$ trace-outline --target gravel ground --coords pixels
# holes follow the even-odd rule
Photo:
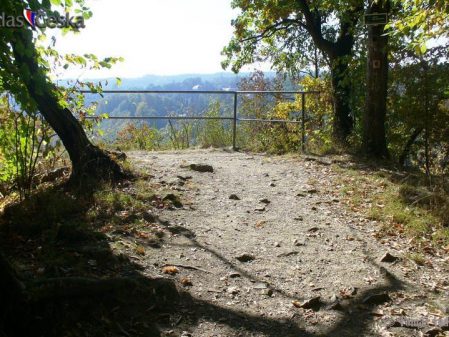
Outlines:
[[[400,304],[409,301],[414,308],[428,297],[414,277],[416,271],[406,273],[406,262],[383,263],[379,260],[391,248],[380,243],[374,236],[378,225],[348,210],[343,204],[335,185],[336,175],[331,166],[295,157],[273,157],[220,150],[191,150],[179,152],[132,152],[127,155],[135,167],[152,176],[151,182],[156,190],[165,189],[180,196],[183,207],[172,210],[160,210],[157,214],[161,224],[170,233],[160,247],[150,248],[146,255],[134,258],[144,267],[144,274],[151,277],[171,277],[191,298],[179,304],[179,311],[160,324],[166,336],[375,336],[418,336],[419,331],[399,328],[386,329],[382,322],[387,314],[400,309]],[[210,164],[215,172],[202,173],[189,169],[189,164]],[[171,275],[163,274],[162,267],[176,265],[178,271]]]

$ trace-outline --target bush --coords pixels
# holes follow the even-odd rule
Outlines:
[[[214,119],[209,119],[205,121],[205,122],[203,127],[200,132],[200,138],[199,140],[202,147],[222,147],[229,146],[232,141],[232,133],[231,128],[225,126],[226,122],[224,120]],[[221,106],[219,100],[211,103],[208,110],[205,115],[205,117],[216,118],[221,116]]]
[[[52,140],[51,129],[39,113],[26,113],[15,108],[8,95],[3,95],[0,100],[0,183],[10,186],[13,190],[18,191],[20,199],[27,198],[30,194],[36,183],[35,179],[38,167],[45,168],[51,161],[54,165],[54,160],[60,147],[60,143]]]
[[[161,145],[162,137],[160,133],[156,128],[152,128],[145,123],[143,123],[137,126],[135,124],[129,123],[122,129],[118,133],[117,139],[115,145],[123,150],[144,150],[149,151],[158,149]]]

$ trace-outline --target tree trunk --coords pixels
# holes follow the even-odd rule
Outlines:
[[[30,98],[36,103],[36,107],[53,129],[59,137],[64,145],[70,157],[72,164],[72,174],[71,178],[72,182],[81,182],[86,178],[115,180],[125,176],[122,169],[108,154],[92,144],[86,134],[79,122],[67,108],[62,108],[58,102],[57,92],[54,84],[47,78],[45,70],[40,67],[38,63],[38,57],[32,39],[32,32],[24,27],[16,30],[13,34],[11,41],[11,45],[15,59],[14,62],[17,69],[19,69],[18,74],[26,89]]]
[[[368,28],[368,51],[367,74],[367,91],[363,121],[363,150],[366,155],[376,158],[386,158],[389,156],[387,147],[385,125],[387,102],[388,71],[389,67],[388,58],[388,37],[384,31],[385,25],[381,24],[379,25],[370,25]],[[389,1],[384,1],[376,2],[370,0],[369,5],[368,14],[375,13],[388,13],[389,9]]]
[[[331,60],[331,76],[332,84],[333,106],[334,110],[333,133],[334,138],[339,144],[346,145],[353,128],[354,121],[351,112],[350,101],[351,89],[347,79],[348,61],[344,59],[346,57],[340,57],[334,60]]]
[[[402,152],[399,158],[399,164],[401,168],[405,167],[406,162],[407,158],[410,153],[411,148],[414,143],[423,130],[423,128],[422,127],[415,129],[415,130],[411,135],[404,147]]]

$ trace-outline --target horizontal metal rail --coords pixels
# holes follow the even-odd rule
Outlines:
[[[198,116],[112,116],[105,118],[112,120],[162,120],[228,120],[232,121],[232,127],[233,131],[232,144],[234,151],[236,148],[236,144],[237,122],[252,122],[275,123],[290,123],[297,124],[301,123],[302,145],[303,152],[305,149],[305,102],[307,94],[320,94],[320,91],[248,91],[226,90],[104,90],[100,92],[93,92],[89,90],[81,90],[78,92],[85,94],[208,94],[229,95],[233,96],[233,117],[222,116],[218,117]],[[301,113],[301,120],[264,119],[252,118],[239,118],[237,113],[238,107],[238,95],[256,95],[258,94],[289,95],[301,95],[302,110]],[[95,119],[101,116],[89,116],[85,119]]]
[[[106,120],[125,120],[129,119],[130,120],[149,120],[153,119],[172,120],[197,120],[201,119],[214,120],[232,120],[235,118],[231,117],[226,117],[192,116],[110,116],[103,119]],[[95,119],[101,117],[99,116],[89,116],[84,118],[88,119]]]
[[[147,94],[227,94],[231,95],[236,94],[304,94],[319,94],[319,91],[246,91],[224,90],[104,90],[100,92],[93,92],[89,90],[80,90],[79,93],[90,94],[140,94],[138,93]]]
[[[221,117],[197,116],[128,116],[111,116],[103,119],[106,120],[155,120],[159,119],[164,120],[234,120],[234,118],[225,116]],[[237,118],[236,120],[240,122],[263,122],[272,123],[270,122],[277,123],[301,123],[301,121],[295,120],[270,119],[245,118]],[[88,116],[84,119],[95,119],[99,118],[99,116]]]
[[[237,121],[248,122],[257,122],[276,123],[292,123],[294,124],[301,123],[301,121],[295,120],[291,120],[273,119],[266,119],[248,118],[237,118]]]

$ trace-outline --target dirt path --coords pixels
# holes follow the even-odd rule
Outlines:
[[[372,237],[376,225],[356,214],[349,213],[339,199],[339,193],[333,189],[336,176],[331,167],[290,157],[269,157],[221,151],[195,150],[194,151],[147,153],[132,152],[129,156],[134,165],[153,176],[152,183],[156,189],[167,188],[180,195],[184,207],[176,210],[161,210],[157,215],[171,234],[159,248],[153,248],[143,257],[134,257],[143,266],[145,275],[168,277],[160,269],[165,265],[178,265],[179,273],[171,276],[192,295],[192,304],[180,304],[180,310],[164,327],[166,336],[376,336],[389,334],[377,321],[382,313],[407,294],[419,293],[413,283],[405,279],[403,265],[399,263],[380,263],[380,258],[388,250]],[[200,173],[184,167],[192,163],[213,165],[214,173]],[[417,331],[396,329],[395,336],[411,336]],[[311,303],[311,309],[298,307],[319,296],[318,304]],[[391,300],[381,304],[386,299],[369,296],[386,292]]]

